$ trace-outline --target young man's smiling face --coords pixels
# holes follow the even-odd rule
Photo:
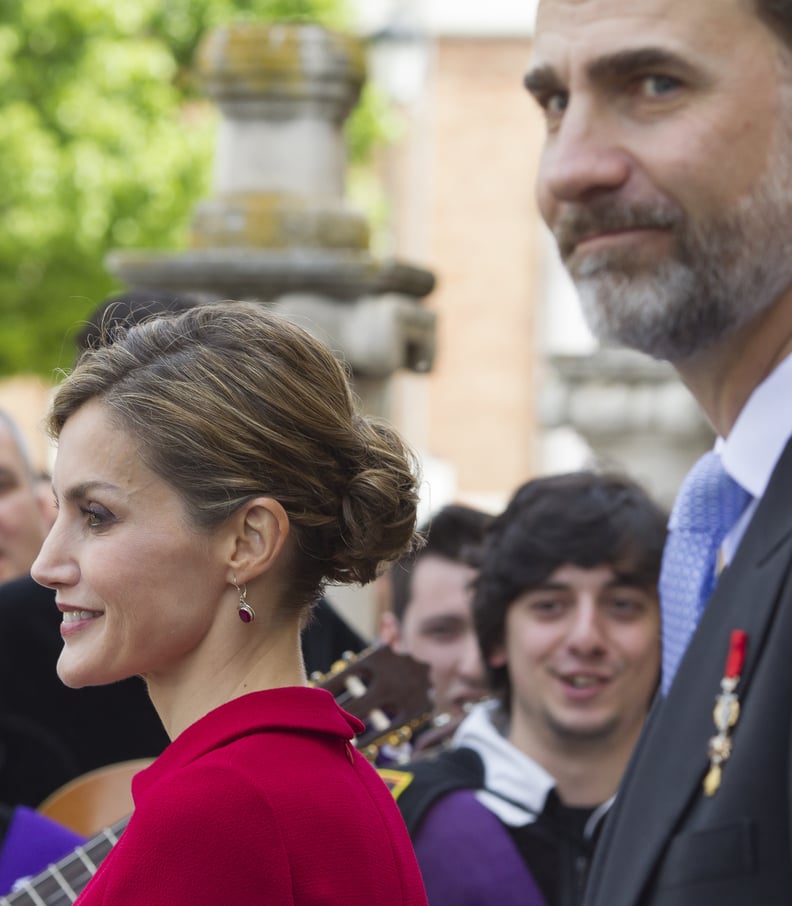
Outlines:
[[[657,684],[660,666],[660,615],[656,591],[635,585],[608,566],[585,569],[566,563],[551,573],[542,585],[525,591],[512,602],[506,614],[504,642],[490,657],[491,666],[506,666],[511,688],[511,741],[531,752],[537,739],[545,751],[562,748],[571,752],[577,744],[611,747],[631,744],[638,735]]]

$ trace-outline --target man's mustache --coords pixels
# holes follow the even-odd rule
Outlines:
[[[562,259],[567,260],[572,254],[579,243],[590,236],[636,229],[669,229],[677,226],[682,220],[681,212],[667,202],[661,202],[626,205],[615,205],[612,201],[580,205],[572,205],[565,208],[555,223],[553,231]]]

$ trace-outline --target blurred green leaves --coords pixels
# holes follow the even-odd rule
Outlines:
[[[342,0],[0,0],[0,373],[37,372],[46,375],[72,361],[69,336],[78,322],[116,286],[102,266],[108,249],[128,247],[178,247],[184,244],[188,222],[197,199],[208,195],[216,118],[215,109],[197,94],[189,72],[196,45],[209,27],[241,18],[317,21],[338,29],[350,25]],[[378,116],[376,95],[370,93],[350,124],[350,150],[353,160],[365,156],[388,129],[387,118]]]

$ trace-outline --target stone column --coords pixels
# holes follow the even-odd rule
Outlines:
[[[405,262],[375,259],[369,249],[369,227],[365,217],[348,205],[344,198],[345,164],[344,121],[357,101],[365,75],[363,49],[357,41],[315,25],[241,23],[221,27],[208,34],[198,51],[197,73],[206,94],[217,102],[221,114],[212,196],[198,204],[193,218],[188,250],[179,252],[119,251],[108,256],[107,268],[130,288],[189,292],[206,299],[247,299],[269,304],[322,336],[351,366],[358,390],[369,412],[388,416],[388,382],[398,368],[428,372],[434,359],[435,316],[420,303],[434,287],[433,273]]]
[[[636,352],[620,349],[600,349],[590,355],[554,355],[549,359],[550,372],[541,391],[543,424],[545,428],[572,427],[591,449],[593,459],[600,465],[624,471],[643,484],[657,500],[670,508],[683,478],[694,461],[714,444],[714,433],[694,399],[670,365],[655,361]]]
[[[369,250],[369,227],[365,217],[348,205],[344,197],[346,158],[342,124],[358,99],[365,75],[363,49],[355,40],[314,25],[242,23],[221,27],[207,35],[197,55],[197,72],[204,90],[217,104],[221,114],[212,196],[198,204],[193,218],[188,250],[176,252],[141,250],[112,252],[107,261],[108,269],[130,288],[187,292],[205,299],[246,299],[273,306],[323,338],[349,365],[365,412],[388,417],[390,378],[400,368],[423,372],[431,369],[435,352],[435,316],[421,304],[434,287],[433,273],[406,262],[376,259]],[[373,632],[369,605],[358,597],[349,606],[353,618],[366,632]],[[343,594],[333,590],[334,602]]]

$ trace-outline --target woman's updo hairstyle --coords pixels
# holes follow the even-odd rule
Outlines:
[[[394,430],[383,423],[357,414],[345,370],[326,345],[298,326],[254,303],[224,302],[198,306],[176,316],[158,318],[103,338],[104,345],[87,351],[56,392],[49,418],[49,432],[57,439],[67,419],[89,400],[100,399],[116,423],[137,439],[144,464],[179,493],[195,526],[207,530],[217,526],[249,499],[262,495],[277,499],[288,514],[296,542],[293,592],[297,606],[313,600],[325,583],[365,583],[375,578],[380,564],[403,556],[414,544],[418,496],[416,460]]]

